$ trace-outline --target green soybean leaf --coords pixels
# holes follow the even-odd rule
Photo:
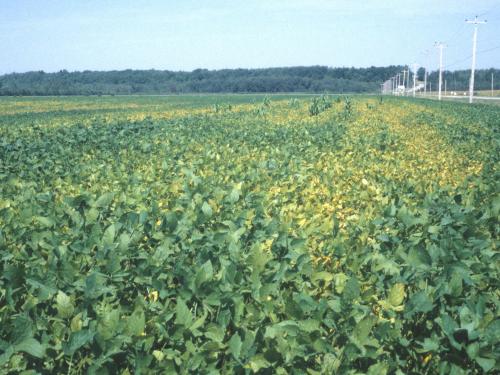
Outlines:
[[[46,349],[40,342],[33,338],[29,338],[24,340],[15,346],[15,350],[24,352],[34,357],[41,359],[45,356],[45,351]]]
[[[112,244],[113,244],[116,234],[116,229],[114,224],[112,224],[108,226],[105,231],[102,238],[103,245],[108,246],[109,246]]]
[[[324,271],[320,271],[322,272],[317,272],[312,275],[311,281],[314,283],[315,283],[319,281],[325,281],[323,282],[328,283],[330,282],[334,279],[334,275],[331,273]]]
[[[120,311],[117,309],[113,309],[115,310],[105,311],[101,316],[97,326],[97,331],[101,337],[105,340],[112,338],[117,333],[120,319]]]
[[[203,283],[204,283],[211,280],[213,276],[213,269],[212,264],[210,260],[209,260],[203,264],[200,268],[196,274],[195,284],[198,289]]]
[[[176,311],[175,309],[176,313],[175,323],[181,325],[188,327],[191,323],[193,319],[191,311],[188,308],[185,302],[180,298],[178,298],[177,300]]]
[[[238,333],[235,333],[231,338],[228,343],[229,350],[235,359],[239,359],[242,345],[242,341]]]
[[[254,373],[258,372],[262,369],[266,369],[270,367],[271,367],[271,365],[262,354],[258,354],[250,359],[249,362],[249,366]]]
[[[410,318],[416,313],[420,312],[425,313],[433,310],[434,306],[433,302],[429,296],[423,291],[415,293],[411,296],[406,305],[405,318]]]
[[[45,227],[50,228],[55,226],[55,221],[48,217],[44,217],[38,216],[37,218],[36,216],[36,221],[40,224]]]
[[[89,330],[82,330],[77,332],[73,332],[70,336],[69,341],[65,344],[63,346],[65,354],[70,356],[74,354],[77,350],[89,343],[93,340],[95,333]]]
[[[204,214],[206,216],[210,218],[212,216],[213,212],[213,211],[210,205],[206,202],[204,202],[202,206],[202,211]]]
[[[109,206],[113,199],[114,198],[114,194],[110,192],[109,192],[102,195],[96,200],[95,205],[97,207],[104,208]]]
[[[370,366],[368,369],[367,375],[386,375],[388,372],[389,367],[388,366],[386,363],[380,362]]]
[[[375,318],[371,316],[363,318],[360,322],[358,322],[354,330],[353,335],[358,342],[362,344],[364,344],[368,337],[375,323]]]
[[[347,300],[352,300],[358,298],[360,295],[360,288],[359,283],[356,277],[350,277],[347,281],[344,288],[343,287],[343,292],[342,296]]]
[[[495,359],[478,357],[474,359],[481,367],[485,373],[489,372],[494,367],[496,363]]]
[[[233,189],[230,193],[228,197],[229,202],[232,203],[237,203],[240,198],[240,191],[236,189]]]
[[[144,333],[145,325],[145,314],[142,308],[136,308],[132,314],[128,317],[127,322],[127,330],[130,334],[134,336],[138,336]]]
[[[395,307],[399,306],[403,303],[405,296],[405,288],[404,284],[399,283],[392,286],[389,292],[388,298],[388,302],[393,306]]]
[[[72,316],[74,311],[74,305],[70,297],[65,294],[64,292],[60,291],[59,291],[56,297],[56,307],[58,311],[58,315],[62,318],[68,318]]]

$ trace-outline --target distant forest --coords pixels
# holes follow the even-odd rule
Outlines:
[[[468,70],[446,71],[443,72],[443,85],[442,90],[446,89],[449,91],[467,91],[469,87],[470,69]],[[493,73],[494,83],[494,89],[500,89],[500,69],[495,69],[481,69],[475,71],[475,90],[487,90],[491,89],[491,78]],[[436,71],[429,74],[428,82],[430,82],[432,90],[436,91],[438,87],[439,73]],[[419,69],[418,74],[419,79],[423,81],[424,73],[424,69]]]
[[[403,66],[356,68],[331,68],[322,66],[256,69],[235,69],[213,70],[198,69],[191,72],[180,72],[157,70],[91,71],[76,72],[60,71],[56,73],[34,72],[8,74],[0,76],[0,95],[96,95],[214,93],[306,92],[317,93],[325,92],[340,93],[363,93],[378,92],[382,83],[402,70]],[[445,73],[449,90],[465,90],[468,86],[470,70]],[[500,70],[477,70],[476,81],[476,89],[489,89],[492,71],[500,81]],[[434,71],[430,76],[433,89],[437,86],[437,75]]]

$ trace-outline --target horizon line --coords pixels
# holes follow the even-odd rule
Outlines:
[[[279,66],[257,67],[218,68],[197,68],[190,70],[184,70],[149,68],[128,68],[120,69],[98,70],[89,69],[77,70],[68,70],[64,68],[62,69],[50,71],[40,70],[14,71],[4,73],[0,73],[0,77],[15,74],[41,73],[46,74],[71,73],[107,73],[131,71],[136,72],[149,72],[154,71],[161,72],[184,73],[192,73],[200,71],[212,72],[246,70],[246,71],[255,70],[290,69],[297,68],[311,68],[315,67],[322,68],[326,68],[331,70],[342,69],[374,69],[400,67],[408,67],[411,65],[395,64],[380,66],[373,65],[369,66],[331,66],[318,64],[316,65],[301,65]],[[446,68],[442,71],[454,72],[471,70],[470,68],[466,68],[451,70],[447,70]],[[476,68],[476,70],[500,70],[500,67],[489,67],[487,68]],[[438,67],[434,70],[437,71]]]

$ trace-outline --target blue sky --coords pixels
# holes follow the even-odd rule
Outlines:
[[[479,68],[500,67],[500,47],[500,31],[500,0],[245,0],[183,1],[162,0],[0,0],[0,74],[35,70],[56,71],[63,69],[69,70],[160,69],[179,70],[237,68],[308,65],[349,66],[359,67],[417,63],[433,68],[437,66],[437,51],[433,46],[435,41],[447,41],[448,47],[445,51],[445,64],[451,69],[469,68],[473,29],[463,21],[478,14],[489,23],[480,27],[477,63]]]

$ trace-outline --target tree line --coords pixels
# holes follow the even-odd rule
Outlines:
[[[447,91],[467,91],[469,88],[469,82],[471,73],[470,69],[467,70],[443,71],[442,85],[442,90],[444,90],[446,85]],[[474,86],[475,90],[487,90],[491,89],[491,79],[493,73],[493,79],[494,89],[500,89],[500,69],[490,68],[492,69],[481,69],[475,71],[475,82]],[[429,73],[428,78],[428,82],[433,91],[438,91],[439,74],[438,70]],[[418,79],[422,81],[424,80],[424,69],[420,68],[418,71]]]
[[[55,73],[35,72],[6,74],[0,77],[0,95],[79,95],[120,94],[157,94],[212,93],[305,92],[348,92],[357,93],[377,91],[382,80],[398,71],[402,67],[338,68],[330,68],[322,66],[274,68],[260,69],[235,69],[213,70],[199,69],[189,72],[178,72],[158,70],[90,71],[76,72],[60,71]]]
[[[51,73],[41,71],[22,73],[13,73],[0,76],[0,95],[97,95],[215,93],[303,92],[320,93],[324,92],[341,93],[363,93],[378,92],[382,83],[402,70],[403,66],[356,68],[331,68],[323,66],[311,66],[309,67],[296,67],[253,69],[232,69],[214,70],[198,69],[190,72],[159,70],[88,71],[74,72],[62,71]],[[467,88],[469,79],[467,71],[446,72],[447,77],[451,74],[451,81],[447,81],[449,89],[460,90]],[[500,70],[478,70],[476,76],[476,89],[486,89],[490,87],[490,72],[495,72],[500,79]],[[434,71],[430,76],[431,81],[437,80],[437,75]]]

